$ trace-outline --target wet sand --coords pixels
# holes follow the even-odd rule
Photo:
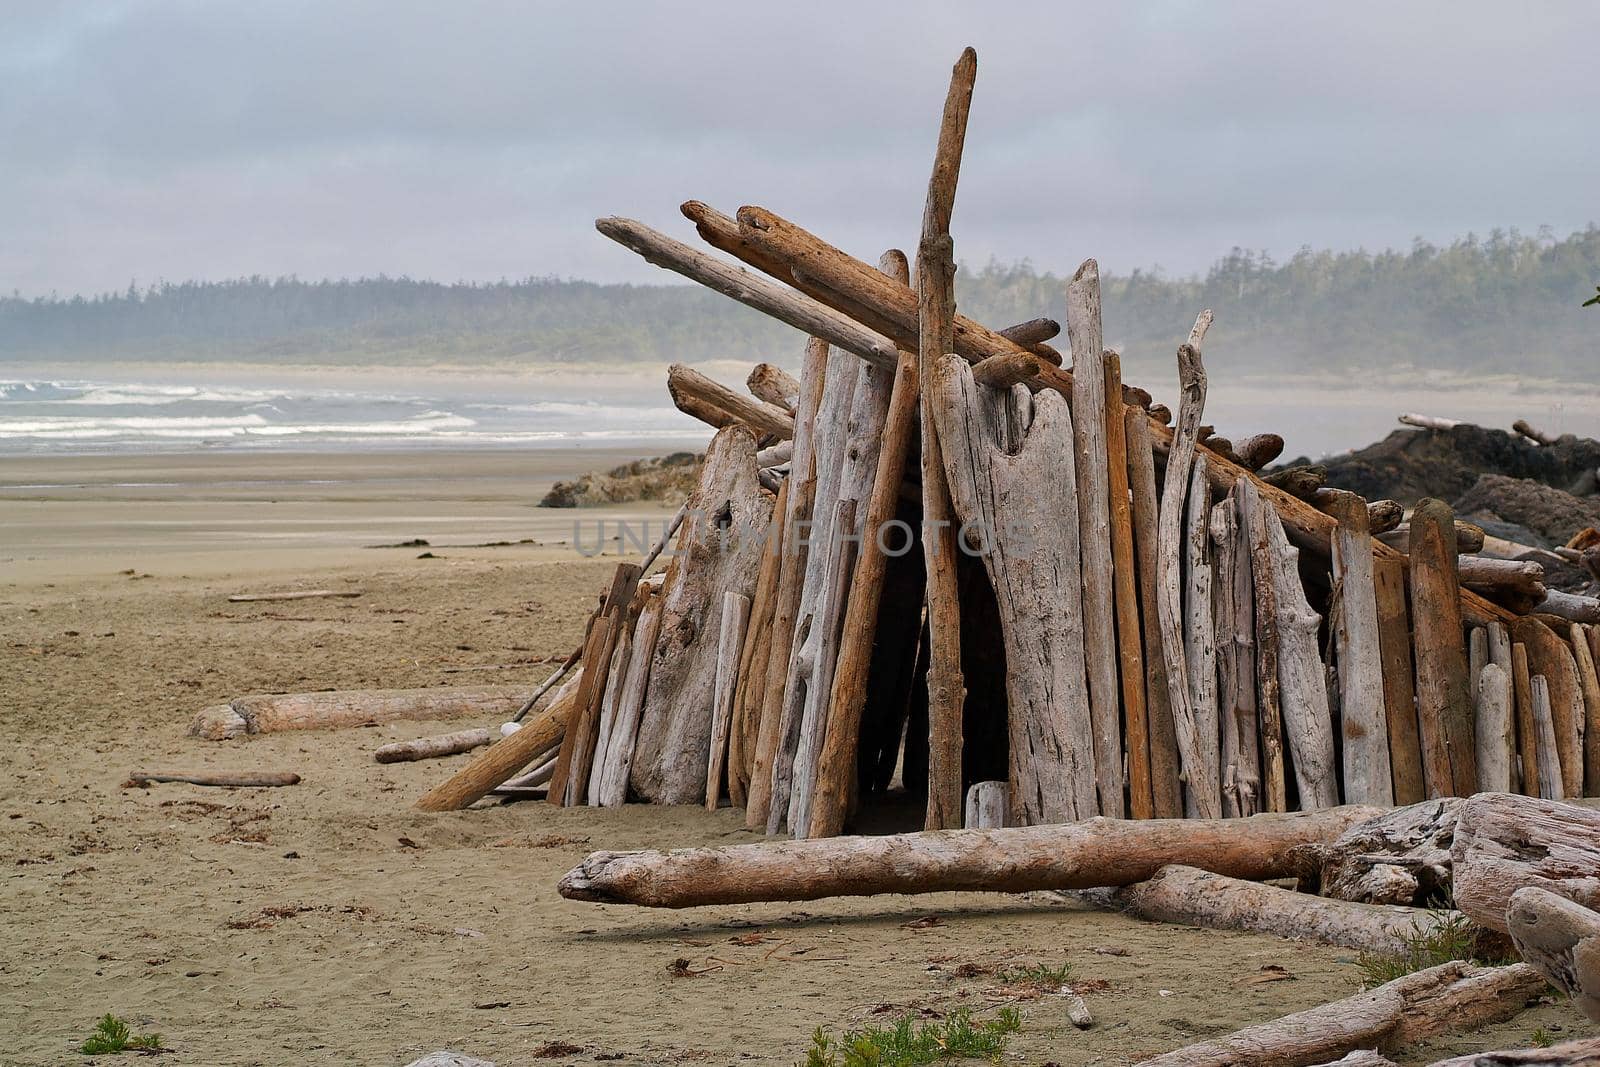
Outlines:
[[[638,806],[602,811],[489,801],[461,814],[419,814],[410,803],[470,757],[380,767],[370,756],[380,743],[479,723],[420,723],[205,743],[184,736],[195,710],[253,691],[536,682],[577,642],[586,610],[616,559],[582,559],[569,545],[572,515],[531,508],[550,478],[613,463],[589,453],[348,457],[203,457],[151,470],[134,461],[29,460],[0,462],[0,483],[79,487],[0,492],[0,661],[5,787],[0,792],[0,1063],[63,1064],[106,1011],[162,1034],[177,1064],[397,1064],[444,1046],[509,1065],[595,1063],[794,1064],[816,1026],[844,1028],[969,1007],[981,1018],[1014,1003],[1024,1018],[1005,1063],[1118,1064],[1354,992],[1360,975],[1352,952],[1258,936],[1148,924],[1052,899],[949,894],[660,912],[562,901],[554,881],[589,850],[755,841],[736,811]],[[1557,1040],[1593,1030],[1564,1002],[1536,1008],[1499,1027],[1405,1052],[1402,1063],[1425,1063],[1443,1053],[1528,1044],[1540,1026]],[[304,782],[285,789],[119,788],[130,770],[163,768],[293,769]],[[1098,1021],[1087,1033],[1073,1029],[1057,996],[1016,999],[996,970],[1068,963]],[[230,605],[231,592],[317,587],[362,591],[360,598]],[[419,560],[420,548],[363,548],[419,536],[439,558]],[[665,515],[652,505],[615,514]]]

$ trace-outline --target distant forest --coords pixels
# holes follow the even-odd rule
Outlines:
[[[450,284],[389,277],[317,282],[254,277],[229,281],[166,283],[93,297],[0,298],[0,357],[21,360],[98,361],[135,359],[327,364],[581,364],[728,358],[796,363],[800,347],[792,331],[697,285],[610,285],[540,278],[484,284]],[[1293,371],[1370,367],[1510,372],[1600,382],[1595,343],[1600,315],[1579,307],[1600,279],[1600,227],[1591,226],[1564,239],[1496,230],[1485,239],[1469,236],[1442,248],[1418,240],[1409,251],[1339,252],[1303,250],[1286,261],[1236,248],[1201,277],[1174,279],[1143,271],[1103,278],[1106,340],[1133,366],[1168,360],[1200,307],[1215,309],[1207,353],[1235,368]],[[958,302],[963,313],[995,327],[1042,315],[1064,317],[1064,279],[1025,264],[991,264],[958,272]]]

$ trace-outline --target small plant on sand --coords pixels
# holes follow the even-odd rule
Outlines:
[[[944,1020],[917,1026],[913,1015],[905,1015],[890,1029],[870,1027],[835,1038],[820,1027],[815,1031],[807,1057],[799,1067],[917,1067],[951,1060],[981,1058],[997,1063],[1011,1035],[1021,1029],[1020,1014],[1014,1008],[1002,1008],[994,1020],[974,1023],[968,1010],[963,1007]]]
[[[1435,912],[1440,921],[1425,931],[1413,925],[1413,933],[1404,939],[1405,949],[1392,953],[1362,952],[1356,961],[1363,975],[1363,988],[1370,988],[1418,971],[1454,960],[1490,963],[1499,961],[1478,959],[1477,948],[1479,929],[1461,914],[1447,915]]]
[[[1056,967],[1040,964],[1004,970],[998,976],[1004,985],[1015,987],[1025,987],[1041,993],[1052,994],[1059,992],[1071,979],[1071,967],[1068,962]]]
[[[85,1055],[117,1054],[126,1051],[162,1051],[161,1034],[134,1035],[124,1020],[108,1013],[97,1023],[94,1033],[80,1045],[80,1052]]]
[[[1530,1040],[1532,1046],[1538,1048],[1550,1048],[1554,1043],[1546,1028],[1541,1026],[1532,1033]]]

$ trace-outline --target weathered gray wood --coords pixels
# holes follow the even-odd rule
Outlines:
[[[1600,1037],[1590,1037],[1545,1047],[1474,1053],[1433,1062],[1429,1067],[1600,1067]]]
[[[751,394],[763,401],[781,408],[794,415],[801,391],[800,382],[776,365],[769,363],[759,363],[749,374],[746,384]]]
[[[738,681],[738,667],[747,628],[751,597],[728,589],[723,596],[714,680],[712,737],[708,761],[705,800],[707,810],[715,810],[720,802],[723,771],[727,761],[735,689]]]
[[[1063,397],[1045,392],[1033,397],[1024,386],[1003,394],[977,384],[964,361],[947,358],[931,396],[952,500],[961,523],[986,533],[983,559],[998,601],[1007,659],[1007,727],[1010,740],[1011,824],[1016,825],[1077,820],[1096,815],[1092,710],[1087,696],[1079,537],[1081,528],[1076,512],[1072,416]]]
[[[604,763],[599,771],[600,786],[597,801],[599,805],[608,807],[621,806],[625,801],[652,658],[659,634],[663,603],[662,596],[652,595],[646,601],[636,623],[620,693],[615,707],[610,740],[607,746]]]
[[[1212,568],[1209,548],[1210,486],[1207,476],[1205,455],[1196,455],[1185,502],[1184,630],[1185,660],[1189,675],[1190,696],[1198,735],[1198,753],[1205,770],[1202,782],[1218,782],[1217,810],[1222,811],[1218,685]],[[1191,818],[1210,808],[1212,797],[1203,802],[1197,796],[1196,779],[1191,777],[1186,796],[1186,812]]]
[[[1600,913],[1543,888],[1528,886],[1513,892],[1506,917],[1509,934],[1522,959],[1534,967],[1555,986],[1568,993],[1579,1008],[1589,1019],[1600,1022]]]
[[[1221,816],[1220,789],[1213,776],[1208,778],[1199,718],[1194,705],[1184,642],[1181,561],[1183,553],[1184,507],[1195,450],[1195,441],[1204,407],[1206,379],[1198,348],[1187,344],[1180,347],[1178,355],[1181,400],[1178,424],[1168,456],[1160,510],[1158,574],[1159,578],[1158,601],[1169,698],[1190,811],[1208,819]]]
[[[1551,589],[1546,592],[1544,598],[1537,603],[1536,611],[1581,623],[1600,623],[1600,598],[1587,596]]]
[[[1562,769],[1548,681],[1544,675],[1535,675],[1530,679],[1531,705],[1536,737],[1538,797],[1549,800],[1559,800],[1566,796],[1562,775]]]
[[[1478,790],[1482,792],[1509,792],[1511,788],[1511,771],[1514,755],[1512,678],[1508,672],[1497,663],[1489,662],[1482,667],[1477,688],[1475,741]]]
[[[1082,263],[1067,288],[1067,330],[1075,367],[1083,370],[1074,377],[1071,423],[1073,439],[1081,554],[1082,612],[1094,754],[1094,770],[1101,814],[1116,817],[1125,816],[1117,647],[1114,623],[1114,600],[1106,427],[1106,399],[1102,359],[1101,297],[1097,262],[1091,259]],[[1202,806],[1197,813],[1214,816],[1218,809]]]
[[[794,433],[794,417],[784,409],[752,399],[682,364],[671,364],[668,373],[668,389],[675,403],[688,413],[699,416],[692,403],[686,406],[686,401],[709,405],[748,427],[757,434],[770,434],[780,438],[792,438]]]
[[[625,616],[610,662],[605,690],[602,696],[598,733],[586,790],[586,804],[599,807],[602,788],[601,778],[609,759],[608,751],[616,731],[617,711],[629,662],[632,656],[634,619]]]
[[[705,770],[710,751],[718,635],[720,630],[723,592],[733,591],[747,596],[753,592],[774,500],[757,483],[754,437],[740,426],[719,431],[708,448],[664,590],[660,634],[654,647],[630,776],[633,791],[644,800],[657,803],[695,803],[703,800]]]
[[[1124,413],[1133,525],[1143,640],[1152,804],[1157,818],[1182,817],[1181,770],[1170,700],[1159,605],[1160,590],[1158,538],[1159,508],[1148,419],[1138,409],[1130,407]]]
[[[1387,811],[1371,821],[1354,826],[1319,851],[1319,880],[1323,894],[1340,899],[1370,903],[1421,906],[1450,895],[1452,872],[1451,848],[1463,799],[1443,797]]]
[[[375,760],[380,763],[412,762],[462,753],[492,743],[499,735],[499,730],[491,728],[477,728],[434,736],[393,742],[382,746],[373,752]]]
[[[1007,815],[1010,805],[1008,783],[1003,781],[984,781],[975,783],[968,788],[966,795],[964,829],[992,829],[1007,826]]]
[[[1373,561],[1366,501],[1352,493],[1337,494],[1327,508],[1338,523],[1333,536],[1332,569],[1335,591],[1332,623],[1339,685],[1343,748],[1344,796],[1347,802],[1387,806],[1394,803]]]
[[[1218,642],[1225,667],[1220,713],[1222,721],[1221,777],[1224,806],[1237,815],[1250,815],[1262,810],[1262,790],[1258,727],[1255,639],[1255,592],[1249,540],[1240,518],[1237,488],[1213,509],[1212,531],[1217,546],[1218,576]]]
[[[1469,798],[1463,806],[1455,827],[1451,851],[1456,905],[1476,923],[1504,932],[1507,928],[1506,916],[1514,893],[1527,885],[1545,889],[1589,908],[1600,907],[1600,810],[1578,805],[1500,793],[1485,793]]]
[[[1263,805],[1267,811],[1287,811],[1287,791],[1280,681],[1280,643],[1278,627],[1277,584],[1274,575],[1277,567],[1271,530],[1274,525],[1274,517],[1262,501],[1253,482],[1246,480],[1239,482],[1236,491],[1241,525],[1250,554],[1255,596],[1256,673],[1263,774]]]

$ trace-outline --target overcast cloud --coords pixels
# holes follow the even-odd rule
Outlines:
[[[595,216],[620,213],[688,234],[675,205],[692,196],[729,211],[746,202],[767,205],[863,256],[914,241],[947,74],[962,45],[978,47],[979,74],[953,231],[961,260],[1024,259],[1060,272],[1092,254],[1113,272],[1159,264],[1172,274],[1200,271],[1235,244],[1288,255],[1301,246],[1383,248],[1512,226],[1568,232],[1600,216],[1593,8],[1575,4],[870,3],[627,3],[146,2],[6,5],[0,12],[0,293],[90,292],[155,281],[247,275],[352,276],[382,272],[448,280],[553,275],[611,281],[670,280],[592,230]]]

